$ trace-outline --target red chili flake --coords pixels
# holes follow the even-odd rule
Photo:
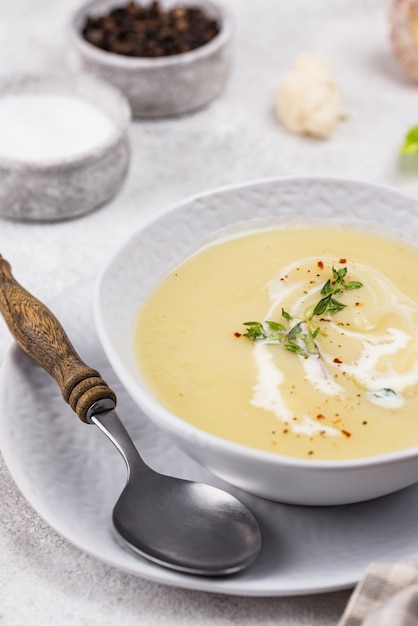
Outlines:
[[[355,305],[356,307],[360,307],[364,306],[364,303],[360,302],[356,302]]]
[[[242,336],[242,334],[238,332],[234,332],[234,336],[238,338]]]
[[[337,357],[333,359],[333,362],[337,364],[341,364],[342,362],[342,360]]]
[[[326,416],[320,413],[321,414],[317,414],[316,417],[316,419],[320,420],[322,419],[326,419]]]
[[[346,258],[340,258],[339,263],[343,264],[347,262]]]
[[[343,435],[347,437],[348,438],[352,436],[351,433],[343,429],[341,431]]]
[[[322,262],[321,260],[317,262],[317,266],[321,269],[325,268],[324,267],[324,265],[323,260]]]

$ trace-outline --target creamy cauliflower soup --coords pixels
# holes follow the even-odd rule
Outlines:
[[[418,250],[407,243],[381,235],[344,228],[313,227],[285,229],[281,228],[252,232],[208,245],[170,273],[148,298],[135,320],[134,339],[139,368],[150,390],[168,410],[202,429],[237,443],[271,452],[310,459],[349,459],[379,454],[418,444]]]

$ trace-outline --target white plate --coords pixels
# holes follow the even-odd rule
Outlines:
[[[153,564],[123,548],[115,538],[111,523],[111,511],[125,481],[125,467],[120,455],[96,427],[82,424],[63,401],[55,382],[14,345],[8,352],[0,372],[0,446],[13,478],[25,497],[44,519],[63,536],[86,552],[122,570],[160,583],[204,591],[247,596],[280,596],[309,594],[349,588],[359,580],[370,561],[410,558],[418,554],[418,485],[387,497],[361,504],[328,508],[312,508],[277,504],[254,497],[227,486],[190,460],[155,429],[127,395],[112,371],[98,342],[91,310],[91,284],[62,295],[51,307],[63,324],[76,348],[86,363],[99,370],[118,395],[120,414],[147,462],[160,471],[223,486],[243,499],[259,519],[264,539],[262,552],[255,565],[239,575],[222,578],[208,578],[180,574]]]

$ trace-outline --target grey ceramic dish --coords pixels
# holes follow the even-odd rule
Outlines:
[[[89,212],[103,204],[113,197],[120,188],[129,167],[129,147],[128,130],[131,117],[130,107],[124,96],[113,87],[96,77],[81,74],[75,75],[14,76],[0,80],[0,97],[17,93],[65,94],[79,97],[101,109],[113,121],[115,129],[112,135],[92,149],[68,158],[58,158],[43,162],[27,161],[0,157],[0,217],[32,221],[52,221],[73,218]]]
[[[134,117],[161,117],[182,114],[203,107],[220,94],[227,80],[231,63],[231,39],[232,29],[231,20],[219,6],[207,0],[184,0],[182,4],[202,7],[207,15],[219,20],[221,27],[219,34],[210,42],[192,51],[165,57],[149,58],[129,57],[104,51],[87,42],[82,36],[81,31],[87,17],[95,17],[106,14],[112,9],[125,5],[124,0],[93,0],[81,8],[72,19],[70,30],[70,62],[74,68],[93,73],[111,83],[121,90],[129,100]],[[171,0],[163,0],[162,5],[168,7],[178,3]]]

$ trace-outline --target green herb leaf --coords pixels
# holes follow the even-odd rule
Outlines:
[[[300,354],[304,356],[307,356],[305,352],[303,350],[300,345],[294,342],[288,342],[284,344],[285,349],[286,349],[291,352]]]
[[[327,295],[332,292],[331,281],[329,278],[326,283],[323,286],[321,290],[321,295]]]
[[[341,283],[345,277],[347,273],[347,267],[344,267],[337,270],[333,267],[332,268],[333,274],[335,279],[337,283]]]
[[[281,313],[283,318],[284,318],[290,321],[291,320],[293,320],[293,317],[286,311],[282,307]]]
[[[349,282],[344,284],[344,289],[347,290],[353,290],[361,288],[363,285],[364,284],[358,281],[351,281]]]
[[[305,316],[292,326],[286,326],[280,322],[272,321],[259,322],[255,321],[246,322],[247,331],[243,336],[254,341],[263,341],[267,343],[281,343],[286,350],[307,357],[319,357],[319,351],[315,341],[321,329],[312,322],[314,316],[320,316],[327,312],[333,314],[348,306],[335,297],[343,295],[344,291],[358,289],[364,285],[358,281],[352,281],[345,283],[345,278],[347,274],[347,267],[336,269],[333,265],[332,270],[332,279],[328,279],[322,287],[320,292],[323,297],[316,303],[315,307],[308,307],[309,313],[305,312]],[[282,307],[281,313],[283,318],[288,322],[292,322],[295,318]]]
[[[340,311],[347,306],[346,304],[342,303],[334,298],[332,296],[329,303],[328,308],[329,312],[336,312]]]
[[[300,322],[294,326],[289,332],[287,335],[288,340],[292,340],[298,337],[301,333],[302,332],[301,327],[302,322]]]
[[[272,330],[278,332],[286,332],[286,327],[282,324],[278,322],[272,321],[266,321],[265,324]]]
[[[313,311],[312,316],[317,315],[322,315],[327,309],[329,305],[329,303],[331,299],[332,292],[325,297],[320,300],[316,305]]]
[[[378,398],[382,398],[393,395],[396,396],[397,394],[393,389],[389,388],[382,388],[382,389],[375,391],[372,392],[372,395]]]
[[[407,133],[400,151],[401,154],[418,154],[418,124],[410,129]]]
[[[248,331],[242,335],[254,341],[267,338],[264,328],[263,324],[259,322],[255,321],[251,321],[243,324],[247,327]]]

